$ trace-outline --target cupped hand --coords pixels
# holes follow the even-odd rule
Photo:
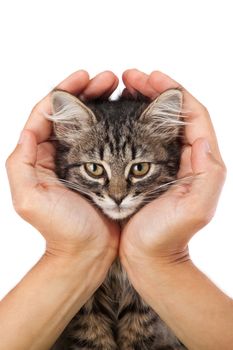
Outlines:
[[[47,246],[46,254],[62,256],[74,256],[78,254],[86,254],[99,257],[104,255],[109,257],[109,265],[117,254],[119,232],[118,225],[108,220],[84,198],[61,185],[57,179],[54,170],[54,147],[48,140],[52,130],[52,125],[44,116],[44,112],[51,113],[50,93],[45,98],[36,105],[29,118],[21,135],[19,143],[8,159],[6,163],[13,201],[16,210],[22,217],[39,230],[46,240]],[[59,88],[65,90],[84,99],[99,97],[106,97],[112,93],[118,84],[118,80],[114,74],[107,71],[100,74],[91,80],[86,71],[79,71],[74,73],[57,86]]]
[[[154,72],[148,75],[136,70],[128,70],[123,75],[123,80],[126,86],[126,92],[134,96],[139,92],[153,99],[166,90],[173,88],[180,89],[183,93],[183,108],[188,115],[187,119],[188,123],[185,127],[185,145],[183,149],[178,179],[187,177],[187,179],[179,182],[173,186],[163,195],[144,207],[134,216],[129,220],[124,229],[121,236],[120,253],[121,259],[127,270],[134,263],[142,264],[142,260],[154,259],[160,263],[170,263],[189,259],[188,250],[188,243],[191,237],[200,229],[209,222],[215,211],[219,196],[224,182],[226,169],[220,154],[214,130],[207,109],[180,85],[162,72]]]

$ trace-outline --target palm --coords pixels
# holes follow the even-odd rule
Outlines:
[[[183,241],[183,237],[182,233],[179,238],[175,233],[184,231],[185,220],[184,207],[187,211],[190,201],[190,191],[193,179],[193,171],[191,166],[190,153],[190,147],[186,147],[183,153],[181,161],[180,168],[178,175],[179,180],[176,185],[172,187],[163,195],[142,208],[127,224],[123,232],[121,244],[122,251],[129,251],[129,249],[134,251],[138,250],[139,255],[141,250],[146,250],[148,254],[155,255],[155,249],[157,253],[168,249],[176,244],[180,246],[185,245],[187,238]]]
[[[78,237],[79,245],[83,238],[84,242],[91,237],[91,239],[97,239],[97,242],[102,242],[104,245],[110,237],[110,231],[117,231],[117,225],[107,221],[98,210],[93,207],[89,202],[78,194],[68,189],[59,182],[54,172],[55,168],[54,159],[54,155],[55,151],[53,145],[46,141],[38,146],[36,163],[34,168],[36,181],[33,191],[34,191],[33,199],[34,205],[40,205],[40,214],[37,221],[40,226],[42,222],[44,227],[39,227],[40,231],[46,234],[46,239],[51,240],[55,239],[57,241],[62,240],[74,244]],[[95,227],[95,231],[93,233],[93,227]],[[46,233],[49,232],[49,237]],[[101,241],[99,238],[101,235]]]

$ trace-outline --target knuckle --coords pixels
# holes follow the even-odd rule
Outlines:
[[[214,216],[215,212],[216,204],[217,203],[207,202],[205,198],[200,198],[198,195],[195,200],[190,203],[190,207],[189,209],[191,221],[191,226],[197,230],[199,230],[205,226],[211,221]]]
[[[200,102],[201,109],[204,114],[209,116],[209,112],[206,106],[201,103]]]
[[[8,169],[9,168],[10,158],[11,157],[8,157],[5,162],[5,168]]]
[[[37,113],[39,108],[40,102],[37,102],[34,106],[31,111],[31,114]]]
[[[28,196],[21,196],[21,198],[13,197],[12,200],[14,208],[18,215],[19,214],[22,218],[26,219],[30,216],[32,209]]]
[[[204,208],[202,208],[202,210],[196,213],[196,223],[199,229],[205,226],[210,223],[214,216],[215,210],[207,210]]]
[[[216,162],[215,165],[215,170],[214,168],[215,173],[218,177],[220,181],[224,181],[226,177],[227,173],[227,169],[224,163]]]
[[[213,219],[215,212],[214,210],[208,210],[210,211],[206,211],[201,217],[201,220],[200,221],[203,227],[210,223],[211,220]]]
[[[224,179],[226,178],[227,174],[227,168],[225,164],[226,163],[222,163],[221,169],[221,173]]]
[[[5,166],[7,170],[11,167],[14,162],[13,155],[13,153],[11,153],[8,157],[5,162]]]

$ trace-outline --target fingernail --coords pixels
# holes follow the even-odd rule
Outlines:
[[[205,152],[207,153],[211,153],[211,150],[209,142],[206,140],[204,140],[204,144]]]

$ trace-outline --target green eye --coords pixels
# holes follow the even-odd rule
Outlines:
[[[104,169],[102,165],[95,163],[86,163],[84,166],[86,171],[90,176],[98,178],[103,176],[104,172]]]
[[[150,163],[146,162],[141,162],[143,163],[138,163],[133,165],[131,168],[130,173],[135,177],[141,177],[145,176],[148,172],[150,168]]]

